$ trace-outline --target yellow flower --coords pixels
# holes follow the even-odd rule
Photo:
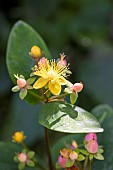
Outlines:
[[[23,132],[15,132],[13,136],[13,141],[18,143],[22,143],[26,137],[25,136]]]
[[[50,61],[45,58],[43,56],[42,60],[42,62],[40,58],[38,69],[34,73],[34,75],[36,75],[40,77],[34,84],[33,87],[35,89],[39,89],[45,86],[47,86],[50,91],[53,95],[59,95],[61,92],[61,87],[62,85],[66,85],[66,80],[65,78],[68,71],[68,67],[63,65],[62,67],[60,66],[59,65],[55,60],[50,60]],[[45,59],[45,61],[43,60]]]

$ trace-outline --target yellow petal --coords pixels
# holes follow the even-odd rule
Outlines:
[[[47,84],[48,80],[41,77],[42,78],[40,78],[34,83],[33,87],[34,89],[38,89],[43,87]]]
[[[52,83],[50,80],[48,86],[51,93],[55,95],[59,95],[61,91],[61,85],[57,82]]]
[[[65,85],[66,83],[66,79],[62,76],[60,76],[59,80],[58,80],[61,85]]]

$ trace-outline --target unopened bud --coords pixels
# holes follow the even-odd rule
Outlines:
[[[17,84],[20,89],[25,87],[27,83],[25,79],[21,78],[18,78],[17,80]]]
[[[47,67],[48,61],[45,57],[43,57],[39,60],[38,65],[38,66],[41,70],[42,67],[45,68]]]
[[[86,144],[86,148],[89,153],[93,153],[93,154],[98,152],[98,144],[96,140],[92,140],[90,141]]]
[[[18,143],[22,143],[24,141],[25,137],[24,133],[22,132],[15,132],[13,136],[13,140]]]
[[[72,151],[69,156],[69,157],[72,161],[77,159],[78,158],[78,154],[74,151]]]
[[[58,164],[63,168],[67,167],[66,166],[66,164],[67,158],[65,158],[60,155],[59,154],[58,160]]]
[[[38,46],[33,46],[31,49],[30,55],[34,57],[34,58],[38,58],[41,57],[41,53],[42,55],[41,50]]]
[[[22,153],[18,154],[18,159],[21,163],[25,163],[27,160],[27,155],[25,153]]]
[[[85,141],[87,141],[87,142],[91,140],[96,140],[97,142],[97,137],[96,133],[88,133],[85,137]]]
[[[81,92],[83,88],[83,84],[80,82],[81,83],[76,83],[72,86],[74,87],[71,87],[74,92]]]

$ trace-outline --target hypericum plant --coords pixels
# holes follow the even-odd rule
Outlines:
[[[41,165],[40,161],[37,160],[37,153],[28,149],[24,141],[25,137],[24,133],[20,131],[15,132],[13,136],[13,141],[21,145],[21,147],[18,145],[14,145],[15,152],[13,156],[14,160],[18,163],[18,168],[19,170],[30,167],[35,170],[37,169],[48,170],[60,169],[71,170],[91,170],[92,168],[93,159],[104,160],[102,146],[99,146],[96,133],[103,131],[97,119],[90,113],[80,107],[76,106],[76,102],[78,97],[79,92],[81,92],[84,86],[82,82],[72,83],[69,80],[69,75],[73,73],[70,71],[69,64],[66,59],[64,53],[59,55],[58,59],[54,59],[50,54],[44,42],[40,36],[28,25],[22,21],[18,21],[14,26],[11,32],[8,43],[7,54],[7,65],[10,76],[12,80],[15,85],[12,89],[13,92],[19,92],[20,99],[24,100],[31,104],[35,105],[40,103],[40,110],[38,113],[39,119],[39,123],[44,126],[45,132],[45,138],[47,150],[48,160],[48,166]],[[49,144],[49,140],[48,129],[64,133],[72,133],[76,138],[76,133],[81,134],[82,138],[82,143],[76,140],[70,140],[71,143],[66,144],[65,140],[63,142],[64,148],[60,147],[54,154],[51,154],[51,149]],[[54,155],[58,158],[54,160],[54,165],[52,161],[54,159]],[[87,133],[84,139],[82,134]],[[15,170],[17,169],[17,163],[15,166]],[[67,101],[67,96],[69,97]]]

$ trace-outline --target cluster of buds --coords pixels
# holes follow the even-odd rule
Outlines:
[[[18,163],[18,169],[20,170],[22,170],[26,167],[24,166],[34,167],[35,166],[35,162],[34,155],[35,157],[35,152],[31,151],[21,150],[23,151],[15,155],[17,156],[14,157],[14,161]]]
[[[77,151],[76,153],[76,148],[77,150],[78,146],[77,142],[73,140],[71,144],[71,145],[68,146],[68,148],[64,148],[60,150],[60,154],[58,158],[58,160],[56,164],[56,168],[59,169],[64,168],[66,170],[79,170],[79,168],[76,163],[77,161],[81,159],[80,157],[81,157]],[[82,158],[83,159],[83,156]]]
[[[60,150],[60,155],[58,156],[58,160],[56,164],[56,168],[58,169],[62,169],[62,168],[66,170],[80,170],[82,165],[83,164],[84,164],[86,156],[90,162],[93,158],[94,158],[98,160],[104,160],[103,154],[102,156],[103,151],[102,147],[98,145],[97,139],[97,135],[94,133],[90,133],[85,136],[84,143],[79,145],[75,142],[77,141],[72,141],[72,143],[71,145],[67,145],[67,148],[64,148]],[[80,164],[81,166],[79,166]]]

